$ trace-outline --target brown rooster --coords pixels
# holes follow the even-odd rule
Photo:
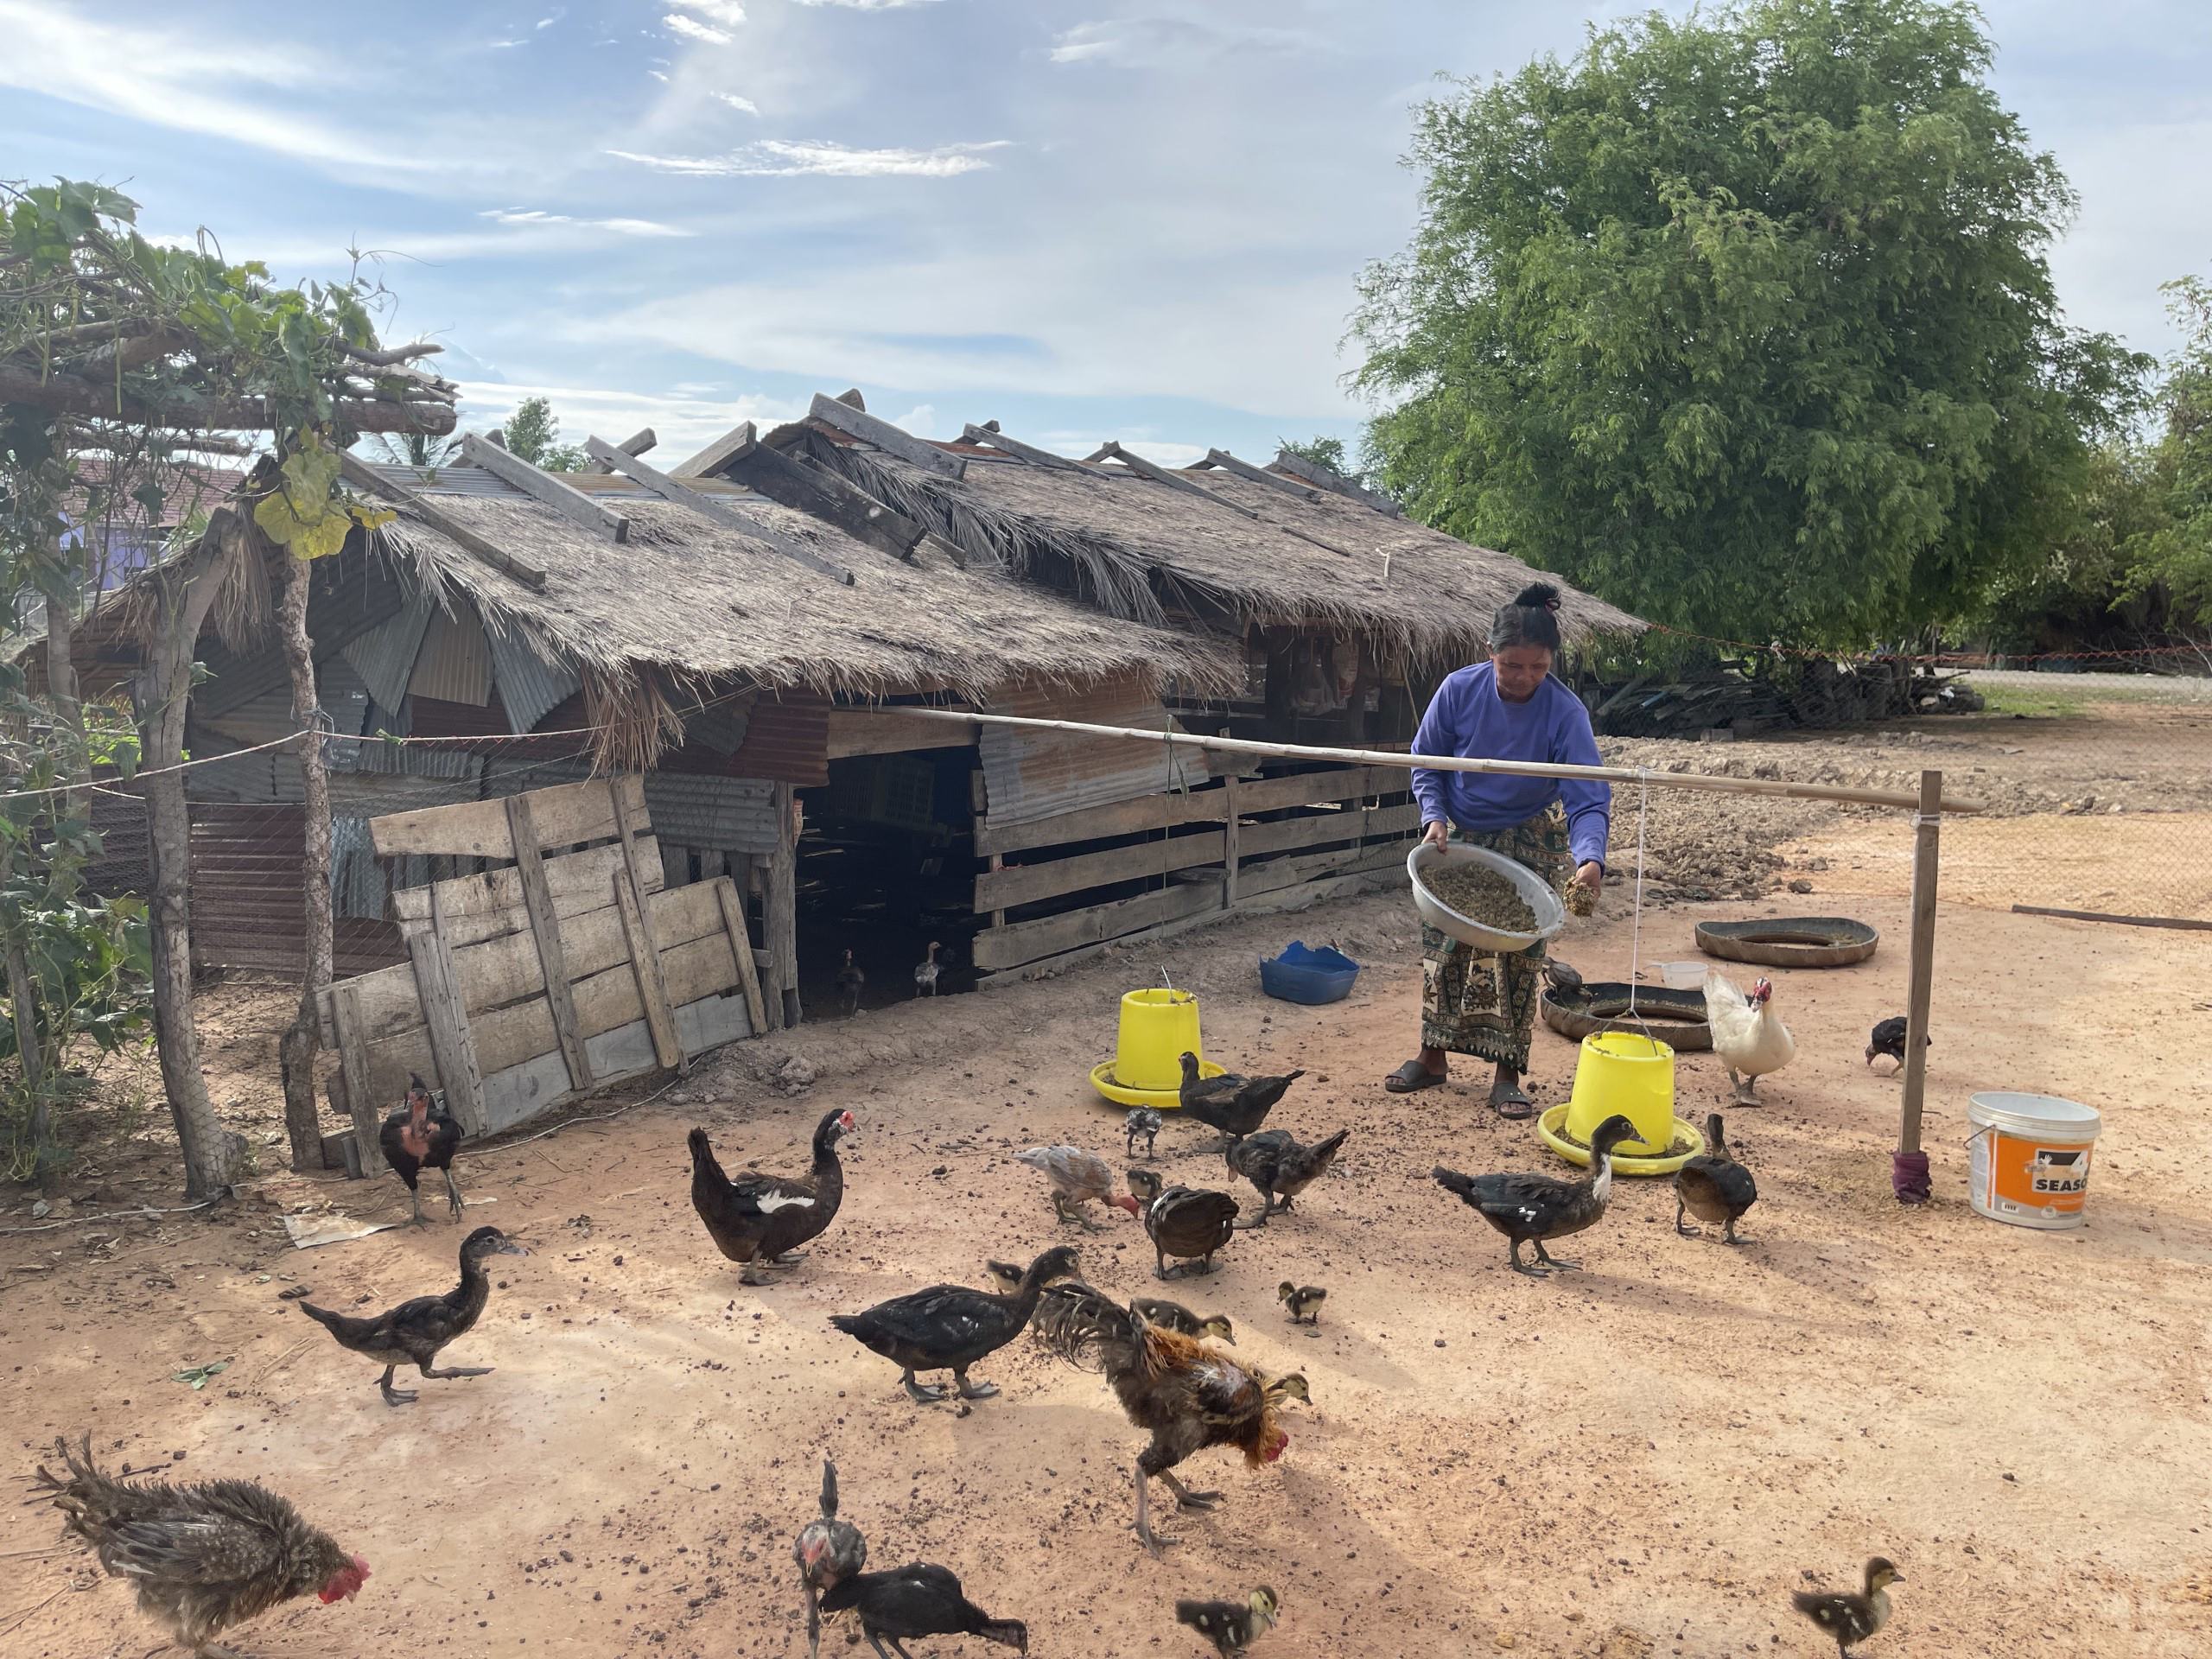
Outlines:
[[[200,1656],[226,1652],[210,1644],[217,1633],[310,1592],[326,1604],[353,1598],[370,1574],[369,1564],[303,1520],[289,1502],[250,1482],[228,1478],[175,1487],[165,1483],[127,1484],[102,1474],[92,1463],[88,1435],[76,1450],[58,1440],[66,1479],[38,1467],[33,1485],[65,1514],[67,1528],[91,1545],[107,1573],[132,1581],[141,1612],[167,1626],[176,1644]]]
[[[1220,1348],[1150,1323],[1141,1314],[1092,1292],[1046,1335],[1047,1344],[1074,1363],[1094,1356],[1132,1423],[1152,1435],[1136,1462],[1136,1532],[1155,1555],[1161,1548],[1149,1524],[1148,1484],[1154,1476],[1164,1480],[1182,1509],[1211,1509],[1222,1494],[1187,1490],[1172,1471],[1196,1452],[1211,1446],[1235,1446],[1254,1468],[1279,1459],[1289,1441],[1262,1382]]]

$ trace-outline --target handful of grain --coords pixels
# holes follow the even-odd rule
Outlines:
[[[1594,891],[1583,886],[1580,882],[1570,880],[1565,891],[1566,904],[1570,913],[1578,918],[1587,918],[1594,913],[1597,896]]]
[[[1421,880],[1437,899],[1462,916],[1483,926],[1518,934],[1534,934],[1538,929],[1534,912],[1509,878],[1484,865],[1472,862],[1452,862],[1428,866],[1421,871]]]

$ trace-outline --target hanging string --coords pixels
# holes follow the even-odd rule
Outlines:
[[[1640,981],[1640,925],[1643,900],[1649,783],[1647,769],[1639,767],[1637,771],[1639,798],[1635,886],[1631,922],[1631,959],[1627,1014],[1631,1019],[1637,1016],[1637,995]]]

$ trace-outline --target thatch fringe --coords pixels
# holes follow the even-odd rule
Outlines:
[[[658,676],[645,668],[632,674],[610,674],[588,670],[582,677],[586,724],[592,728],[590,752],[595,772],[642,772],[652,767],[664,751],[682,744],[683,719],[664,691]],[[696,706],[698,700],[695,692],[686,700]]]

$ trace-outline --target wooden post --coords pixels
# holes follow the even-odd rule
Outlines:
[[[466,1011],[458,991],[451,954],[441,930],[435,887],[432,888],[433,917],[430,922],[403,925],[429,1034],[433,1055],[449,1108],[468,1134],[478,1136],[487,1131],[479,1072]]]
[[[1236,775],[1232,772],[1224,775],[1225,837],[1224,904],[1225,908],[1233,908],[1237,901],[1239,857],[1239,831]]]
[[[528,793],[509,796],[505,802],[518,875],[542,969],[556,1035],[575,1090],[589,1090],[594,1077],[581,1037],[556,909],[549,889]]]
[[[681,1066],[684,1060],[655,937],[644,906],[644,896],[627,866],[616,869],[613,875],[615,899],[650,1035],[658,1065],[670,1070]]]
[[[733,951],[734,960],[754,1037],[767,1030],[764,998],[746,917],[744,896],[733,880],[718,877],[714,886]]]
[[[772,786],[772,800],[779,828],[777,846],[767,860],[764,931],[772,970],[764,987],[772,1028],[797,1027],[802,1017],[798,999],[796,937],[796,861],[799,807],[793,785],[779,782]]]
[[[359,1168],[363,1177],[373,1179],[384,1167],[380,1149],[381,1113],[369,1092],[367,1064],[361,1037],[357,988],[349,982],[340,982],[332,988],[332,1009],[347,1106],[359,1156]]]
[[[1005,926],[1006,917],[1004,909],[995,909],[990,913],[989,925],[994,929]],[[1002,855],[994,853],[988,857],[988,869],[993,873],[1004,869],[1004,859]]]
[[[1927,1053],[1927,1036],[1932,1002],[1942,783],[1941,770],[1923,771],[1915,825],[1915,851],[1910,913],[1911,922],[1910,977],[1902,1108],[1898,1151],[1914,1153],[1920,1149]]]

